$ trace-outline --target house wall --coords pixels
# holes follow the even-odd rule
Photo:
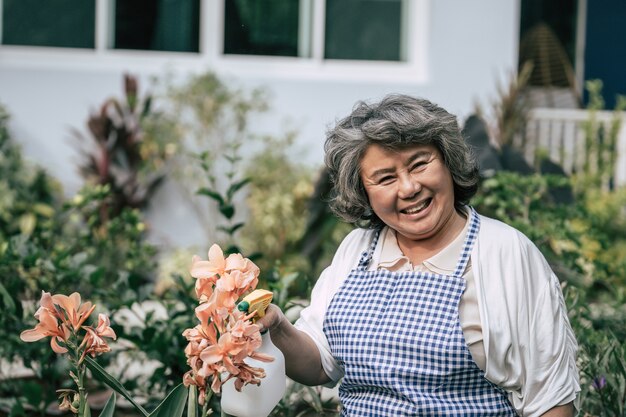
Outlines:
[[[169,70],[181,75],[211,69],[230,82],[243,87],[265,87],[270,94],[270,111],[255,118],[252,125],[258,133],[280,133],[288,126],[299,131],[294,156],[315,167],[322,164],[324,131],[334,120],[347,114],[358,99],[377,99],[392,91],[422,96],[431,99],[459,116],[461,121],[472,112],[475,102],[485,105],[496,96],[496,84],[506,81],[517,67],[519,5],[517,0],[482,0],[470,2],[459,0],[426,0],[424,20],[425,70],[421,77],[405,76],[394,80],[382,73],[367,76],[305,75],[270,71],[238,71],[231,66],[221,66],[186,56],[156,61],[151,60],[146,52],[131,52],[102,57],[99,52],[60,53],[56,50],[31,49],[0,46],[0,102],[7,107],[12,116],[10,126],[13,136],[23,147],[25,155],[45,167],[64,184],[66,194],[71,195],[80,187],[81,181],[76,172],[77,155],[72,144],[71,129],[85,130],[87,115],[108,97],[121,95],[122,74],[126,71],[139,75],[143,86],[147,86],[150,75],[164,75]],[[194,217],[183,204],[173,202],[176,190],[170,185],[159,194],[150,215],[156,240],[168,246],[175,246],[206,243],[206,236],[196,227]]]

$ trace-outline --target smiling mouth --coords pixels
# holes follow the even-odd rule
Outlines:
[[[418,213],[422,211],[428,207],[432,201],[432,200],[433,199],[429,198],[416,205],[409,207],[405,209],[401,210],[401,213],[406,214],[414,214]]]

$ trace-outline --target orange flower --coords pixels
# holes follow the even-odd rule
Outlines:
[[[34,315],[39,321],[35,328],[23,331],[20,335],[20,339],[26,342],[33,342],[49,336],[51,337],[50,343],[54,352],[61,354],[67,352],[67,349],[59,344],[59,342],[66,343],[70,336],[70,331],[64,322],[59,323],[59,319],[62,319],[58,311],[54,306],[53,299],[49,293],[42,291],[42,296],[40,302],[40,307]]]
[[[82,343],[81,347],[85,348],[81,356],[80,363],[83,359],[89,353],[93,358],[98,354],[108,352],[111,350],[103,337],[108,337],[116,340],[116,334],[110,326],[109,318],[100,312],[98,325],[95,329],[89,326],[83,326],[83,329],[87,331]]]
[[[203,326],[205,325],[200,324],[195,327],[191,329],[187,329],[183,332],[183,336],[189,341],[197,342],[198,343],[203,340],[207,340],[208,342],[213,344],[217,342],[217,338],[216,333],[214,326],[210,325]]]
[[[251,384],[260,385],[260,379],[265,378],[265,371],[261,368],[252,367],[244,363],[240,367],[240,374],[236,378],[234,384],[237,391],[241,391],[242,387],[246,384]]]
[[[190,271],[191,276],[195,278],[212,278],[225,272],[226,264],[226,260],[224,259],[223,252],[218,245],[214,244],[209,250],[208,255],[208,261],[201,260],[197,255],[192,258],[192,267]]]
[[[183,379],[183,384],[187,387],[191,386],[192,385],[199,387],[204,387],[206,386],[206,382],[204,378],[196,374],[192,371],[189,371],[184,374]]]
[[[94,311],[95,307],[91,302],[86,302],[81,305],[81,297],[79,293],[75,292],[69,296],[58,294],[52,296],[52,302],[60,307],[65,313],[63,318],[61,319],[71,326],[72,330],[77,331],[91,314]]]
[[[206,394],[206,379],[196,373],[192,370],[185,373],[183,377],[183,385],[187,387],[193,385],[198,387],[198,403],[203,406]]]
[[[219,362],[223,364],[224,368],[233,375],[236,375],[239,371],[232,361],[232,356],[239,354],[243,347],[233,339],[230,333],[226,333],[221,335],[216,345],[209,346],[200,353],[200,359],[207,365],[211,365]]]
[[[110,326],[110,322],[109,317],[101,313],[98,316],[98,324],[95,330],[98,335],[102,337],[108,337],[114,340],[116,339],[116,335],[114,331]]]
[[[184,351],[187,358],[187,362],[194,371],[199,371],[202,366],[202,362],[199,356],[204,349],[210,345],[217,343],[216,332],[214,326],[210,325],[205,328],[201,324],[192,329],[186,329],[183,333],[183,335],[189,342]]]
[[[229,255],[225,262],[226,263],[225,267],[225,271],[228,272],[235,270],[243,270],[245,267],[246,261],[249,261],[245,258],[239,253],[235,254],[234,253]]]
[[[229,273],[224,273],[217,282],[215,288],[215,302],[217,306],[217,310],[225,309],[229,312],[235,308],[235,304],[239,296],[236,290],[236,284],[234,276]],[[222,314],[222,319],[227,317]]]
[[[191,370],[185,374],[183,381],[186,386],[194,385],[198,387],[201,396],[205,395],[209,378],[211,378],[211,390],[219,394],[223,382],[236,377],[235,386],[239,391],[243,385],[250,383],[258,384],[265,375],[263,369],[250,366],[243,361],[249,357],[264,361],[272,361],[273,357],[255,352],[261,345],[262,341],[258,326],[254,325],[251,320],[256,313],[246,315],[236,309],[236,301],[243,295],[257,286],[260,270],[253,262],[239,254],[231,254],[226,259],[219,245],[212,245],[206,261],[194,255],[189,273],[197,279],[195,287],[200,304],[194,311],[201,324],[184,332],[183,336],[189,341],[184,351]]]
[[[217,316],[217,304],[213,301],[211,302],[205,302],[196,307],[195,310],[196,317],[200,320],[202,327],[208,327],[210,322],[215,320],[220,316]]]
[[[234,282],[232,283],[237,290],[237,295],[240,296],[249,290],[257,287],[258,281],[259,270],[256,266],[250,262],[256,269],[233,270],[230,274]]]
[[[44,337],[51,336],[51,345],[53,350],[58,353],[67,353],[71,348],[71,352],[68,356],[73,368],[70,374],[77,386],[78,390],[63,389],[58,391],[61,410],[68,410],[75,414],[85,407],[87,397],[83,393],[86,368],[83,360],[87,354],[95,355],[104,352],[109,352],[110,348],[103,338],[107,337],[115,339],[116,335],[110,326],[110,322],[107,316],[99,313],[97,327],[83,325],[95,308],[91,302],[81,303],[81,295],[76,292],[68,296],[60,294],[55,295],[42,291],[40,306],[34,315],[39,321],[35,328],[23,331],[20,336],[23,341],[28,342],[37,341]],[[79,332],[82,329],[85,333]]]
[[[230,332],[234,337],[238,338],[249,337],[259,332],[259,326],[252,324],[250,320],[251,316],[244,316],[242,312],[238,312],[238,318],[234,313],[231,319],[231,328]]]
[[[73,405],[79,400],[79,393],[71,389],[61,389],[56,391],[59,396],[59,410],[70,411],[76,415],[79,410]]]
[[[201,302],[207,301],[212,296],[214,287],[231,292],[236,289],[235,293],[237,298],[251,288],[255,288],[258,283],[259,268],[252,262],[240,254],[231,254],[225,260],[223,252],[219,246],[215,244],[211,246],[208,255],[208,261],[203,260],[197,256],[192,257],[192,266],[190,270],[191,276],[197,279],[196,284],[196,294]]]
[[[223,274],[226,263],[221,249],[216,245],[212,245],[208,253],[208,261],[203,260],[195,254],[192,258],[192,265],[190,271],[191,276],[197,279],[195,286],[197,296],[201,302],[209,299],[212,295],[214,286],[220,274]]]
[[[206,302],[212,296],[213,292],[213,288],[216,280],[213,278],[198,278],[196,282],[195,287],[196,295],[201,302]]]

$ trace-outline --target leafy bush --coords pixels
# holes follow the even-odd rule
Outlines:
[[[247,163],[246,176],[251,178],[248,195],[245,202],[249,213],[247,222],[240,232],[242,247],[249,252],[259,252],[264,255],[257,261],[262,271],[268,271],[279,263],[283,271],[297,271],[305,273],[310,269],[298,249],[298,242],[303,234],[307,219],[307,204],[313,189],[313,169],[293,162],[288,153],[293,142],[293,135],[289,134],[284,138],[265,138],[265,148],[252,157]]]
[[[555,204],[549,193],[551,186],[559,186],[569,179],[539,175],[527,176],[503,172],[483,182],[473,204],[479,212],[504,221],[518,228],[537,244],[564,285],[571,323],[579,343],[579,363],[582,384],[581,409],[592,415],[624,415],[626,399],[626,336],[626,237],[622,228],[626,219],[622,203],[626,194],[626,188],[608,192],[592,188],[579,195],[575,204],[566,206]]]
[[[67,363],[40,345],[25,345],[17,338],[20,332],[34,323],[32,316],[35,308],[34,300],[39,298],[42,290],[70,293],[78,289],[98,303],[101,311],[112,311],[146,298],[150,291],[150,281],[155,268],[155,248],[145,242],[146,229],[138,210],[124,209],[116,216],[106,213],[107,222],[102,222],[103,211],[109,207],[110,189],[107,185],[85,188],[68,201],[64,201],[56,182],[44,171],[25,162],[19,150],[9,139],[6,111],[2,110],[0,121],[0,186],[8,190],[0,197],[3,207],[0,211],[0,306],[4,314],[0,315],[0,357],[7,361],[20,363],[32,372],[34,377],[0,384],[0,398],[12,398],[10,405],[18,414],[25,412],[26,404],[42,410],[54,399],[54,387],[62,387],[67,376]]]

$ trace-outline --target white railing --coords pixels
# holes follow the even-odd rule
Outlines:
[[[514,139],[516,147],[523,149],[525,157],[533,165],[537,157],[542,154],[547,156],[553,161],[561,165],[566,173],[598,172],[600,168],[606,164],[614,163],[614,169],[606,174],[603,180],[605,187],[626,186],[626,112],[598,111],[592,113],[587,110],[573,109],[535,108],[529,112],[525,130]],[[588,138],[587,127],[591,121],[594,126],[594,137]],[[615,143],[611,145],[611,129],[617,129]]]

